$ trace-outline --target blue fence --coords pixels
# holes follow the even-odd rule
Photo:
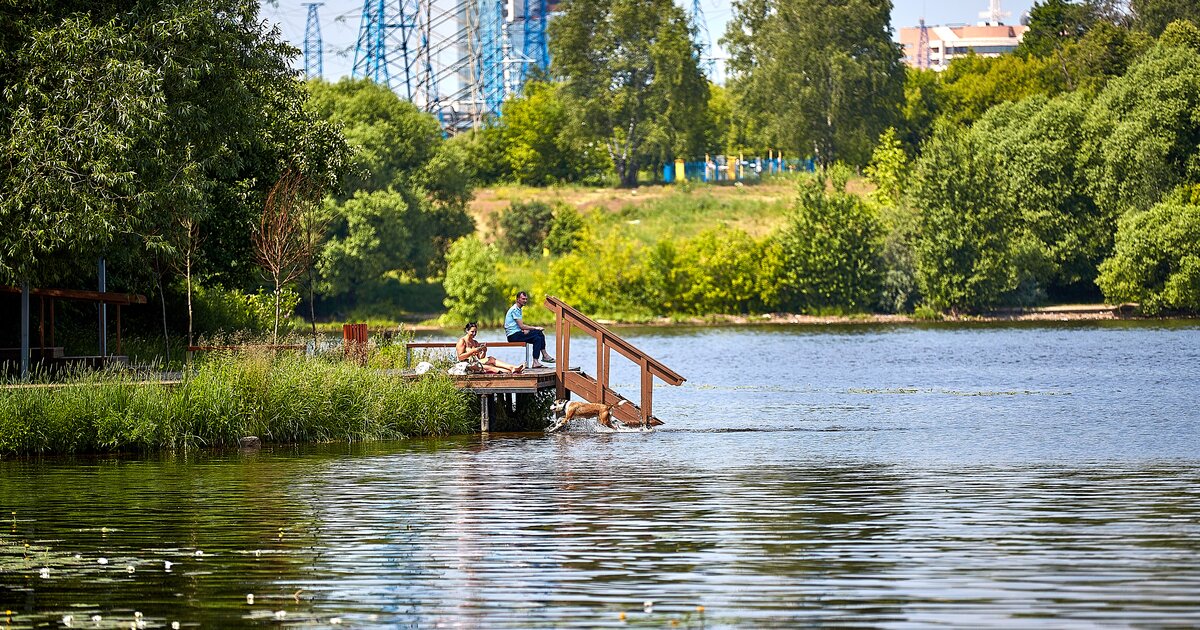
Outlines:
[[[793,159],[752,157],[739,159],[735,156],[716,156],[707,161],[684,162],[682,177],[689,181],[713,182],[753,180],[768,174],[803,171],[812,173],[815,169],[815,162],[811,159]],[[680,174],[676,172],[678,163],[664,166],[663,178],[666,183],[671,183],[677,180]]]

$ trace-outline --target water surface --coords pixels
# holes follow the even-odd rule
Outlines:
[[[684,386],[655,388],[655,412],[668,423],[655,433],[513,435],[118,458],[33,459],[0,461],[0,612],[11,609],[11,627],[60,626],[67,614],[75,627],[128,627],[140,611],[147,626],[220,627],[287,625],[370,627],[776,627],[819,626],[1190,627],[1200,625],[1200,416],[1200,329],[1193,324],[1116,323],[630,330],[624,336],[689,379]],[[614,387],[636,398],[636,372],[614,358]],[[570,362],[594,372],[594,357],[581,342]]]

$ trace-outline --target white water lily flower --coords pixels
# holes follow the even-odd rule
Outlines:
[[[204,555],[202,550],[196,550],[194,554],[196,557],[200,557]]]
[[[165,571],[170,571],[173,564],[171,561],[164,561],[163,565]]]
[[[253,594],[247,594],[246,597],[247,604],[252,605],[254,604],[254,599],[255,599]]]
[[[652,613],[653,611],[654,602],[651,600],[646,600],[643,605],[644,611],[647,613]]]
[[[40,571],[40,577],[44,579],[49,578],[50,576],[50,569],[48,568],[42,568]]]
[[[72,627],[73,619],[73,615],[64,615],[61,620],[63,624],[67,627]]]
[[[276,619],[281,620],[285,618],[287,614],[285,610],[279,610],[274,613],[275,620]]]
[[[108,563],[107,557],[106,559],[102,557],[97,560],[98,564],[103,565],[107,565]]]
[[[181,626],[179,622],[174,620],[171,624],[171,626],[172,630],[179,630]]]
[[[99,615],[94,615],[90,618],[92,622],[98,625],[101,623],[102,619],[103,618]]]
[[[329,620],[331,625],[339,625],[342,623],[342,619],[339,617],[334,617]]]
[[[127,565],[126,569],[128,573],[134,573],[136,568],[132,565]]]

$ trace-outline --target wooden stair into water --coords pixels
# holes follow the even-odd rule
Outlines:
[[[643,419],[641,407],[628,400],[610,388],[606,386],[603,389],[603,400],[594,400],[588,398],[589,402],[599,402],[606,405],[613,405],[612,414],[625,423],[642,423],[657,419],[653,415]],[[564,376],[565,386],[569,391],[591,392],[593,397],[597,389],[596,380],[582,371],[565,371]]]
[[[534,394],[547,390],[555,390],[557,399],[566,400],[573,393],[590,402],[612,406],[612,414],[627,425],[648,424],[653,420],[661,421],[652,414],[653,379],[657,378],[670,385],[680,386],[686,379],[595,321],[553,296],[547,296],[544,305],[555,314],[555,351],[558,358],[554,368],[529,368],[518,374],[473,373],[453,377],[456,387],[481,396],[481,432],[488,432],[490,425],[490,407],[499,399],[509,400],[511,396]],[[640,404],[636,404],[609,387],[610,363],[614,351],[639,367]],[[571,354],[571,333],[577,329],[596,341],[596,376],[589,375],[576,367],[568,368]],[[409,351],[414,347],[444,347],[452,344],[436,343],[409,344]]]

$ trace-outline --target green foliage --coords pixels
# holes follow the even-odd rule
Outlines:
[[[1056,54],[1067,89],[1092,94],[1099,92],[1109,80],[1124,74],[1132,63],[1153,45],[1153,40],[1141,32],[1118,27],[1106,22],[1102,22],[1095,25],[1078,41],[1067,44]]]
[[[760,121],[768,143],[796,155],[814,155],[824,166],[840,160],[857,165],[865,164],[878,134],[894,123],[894,115],[903,99],[904,73],[899,45],[890,38],[890,2],[882,0],[855,0],[834,3],[823,0],[737,0],[723,42],[730,53],[731,88],[739,105]]]
[[[944,106],[944,97],[941,91],[941,84],[939,72],[931,69],[923,69],[907,68],[904,89],[904,101],[901,111],[902,125],[900,135],[908,155],[916,155],[919,146],[932,132],[934,125]]]
[[[45,257],[65,250],[75,255],[103,250],[117,234],[139,228],[151,201],[138,179],[137,149],[149,140],[167,113],[160,75],[137,54],[138,41],[113,23],[94,25],[87,16],[76,16],[44,31],[35,32],[26,46],[15,53],[13,63],[24,73],[4,89],[5,134],[0,143],[0,153],[4,156],[0,181],[0,280],[39,279],[48,273],[41,269]]]
[[[360,292],[383,281],[385,274],[394,273],[424,277],[438,272],[444,263],[443,253],[451,240],[469,234],[473,229],[470,219],[463,210],[454,206],[431,205],[427,199],[397,191],[361,192],[341,205],[329,231],[330,237],[318,264],[322,277],[324,296],[343,297],[353,304]]]
[[[207,286],[198,286],[194,288],[193,302],[195,331],[201,335],[223,335],[239,333],[260,334],[269,333],[274,327],[275,294],[260,290],[256,293],[248,294],[228,289],[215,284]],[[281,311],[285,316],[280,323],[280,333],[287,334],[291,332],[293,321],[286,316],[294,312],[300,301],[300,295],[287,287],[281,291]]]
[[[545,241],[545,246],[552,255],[561,255],[569,253],[579,248],[586,239],[584,218],[580,212],[573,206],[563,203],[555,205],[553,220]]]
[[[1055,60],[1048,58],[1007,55],[991,58],[971,54],[953,60],[941,76],[942,85],[940,90],[943,100],[941,110],[945,119],[956,124],[969,124],[980,118],[988,109],[1003,102],[1016,101],[1035,95],[1054,95],[1064,90],[1064,79]]]
[[[484,322],[498,321],[504,308],[505,287],[497,271],[497,258],[493,248],[472,235],[456,241],[451,247],[447,255],[447,269],[444,284],[446,296],[444,303],[448,311],[443,319],[446,324],[460,324],[471,321]]]
[[[931,307],[956,311],[976,311],[999,304],[1005,294],[1017,288],[1018,280],[1014,263],[1014,246],[1011,240],[1017,221],[1004,197],[1005,192],[993,176],[997,171],[996,160],[981,144],[977,137],[960,128],[945,125],[939,128],[926,146],[915,168],[914,198],[921,208],[920,233],[916,249],[916,268],[922,293]]]
[[[601,313],[625,319],[644,319],[652,313],[644,298],[645,280],[641,263],[644,248],[614,233],[597,242],[591,242],[571,253],[551,262],[547,273],[534,288],[534,293],[541,295],[554,295],[586,313]]]
[[[502,107],[501,127],[503,142],[503,156],[515,181],[522,184],[543,185],[565,182],[596,181],[604,172],[606,157],[583,133],[571,114],[572,107],[561,84],[552,84],[539,81],[529,81],[520,96],[506,100]]]
[[[996,107],[977,123],[972,132],[980,136],[982,145],[995,154],[1000,164],[998,176],[1006,191],[1004,198],[1013,204],[1008,211],[1019,216],[1023,232],[1029,236],[1022,261],[1028,266],[1019,270],[1024,282],[1034,281],[1053,293],[1072,286],[1090,288],[1098,265],[1111,248],[1116,217],[1102,211],[1085,192],[1086,182],[1078,167],[1081,139],[1079,132],[1091,101],[1084,93],[1074,93],[1049,99],[1038,97]]]
[[[1128,210],[1146,210],[1177,186],[1188,181],[1200,181],[1200,160],[1197,149],[1200,132],[1200,75],[1200,50],[1160,42],[1132,65],[1126,75],[1111,81],[1096,99],[1082,125],[1083,143],[1080,149],[1080,164],[1087,178],[1087,192],[1106,215],[1117,216]]]
[[[439,125],[436,119],[398,96],[385,86],[366,79],[343,78],[335,84],[316,79],[307,84],[314,109],[328,120],[340,126],[350,146],[355,147],[354,168],[343,180],[343,188],[347,197],[360,190],[368,191],[420,189],[427,190],[440,201],[463,203],[471,194],[467,184],[466,155],[456,148],[445,154]]]
[[[525,202],[514,202],[499,216],[499,223],[503,236],[502,242],[505,250],[529,255],[540,255],[545,241],[553,221],[553,208],[547,203],[539,201],[529,201]]]
[[[920,212],[905,204],[896,206],[884,206],[881,211],[881,222],[883,226],[884,236],[880,253],[883,270],[879,308],[885,312],[902,313],[913,311],[921,299],[916,269],[915,251],[920,232]]]
[[[4,21],[3,62],[0,66],[0,128],[5,128],[0,175],[0,275],[28,277],[43,282],[77,282],[79,259],[91,264],[101,254],[110,261],[110,274],[127,282],[150,282],[152,259],[164,267],[178,256],[180,223],[198,224],[202,242],[191,263],[196,274],[233,286],[251,285],[256,278],[249,232],[269,189],[285,168],[295,168],[320,185],[330,185],[343,167],[348,147],[334,129],[305,108],[306,95],[287,62],[296,51],[258,21],[258,3],[253,0],[215,0],[181,3],[145,3],[128,0],[100,3],[49,3],[21,0],[0,12]]]
[[[894,128],[889,127],[880,137],[870,162],[864,172],[870,182],[875,185],[876,190],[871,193],[870,198],[880,205],[897,205],[906,187],[908,171],[908,159]]]
[[[667,154],[688,158],[702,152],[708,95],[707,83],[699,67],[686,13],[670,0],[575,0],[565,5],[565,11],[548,25],[553,72],[565,80],[564,90],[574,104],[574,114],[587,134],[603,142],[619,180],[623,186],[635,186],[642,165],[662,162]]]
[[[1163,33],[1171,23],[1177,20],[1188,20],[1195,26],[1200,26],[1200,6],[1192,0],[1131,0],[1130,7],[1134,16],[1134,23],[1136,27],[1156,37]]]
[[[1046,57],[1054,54],[1069,43],[1080,40],[1093,28],[1104,20],[1115,18],[1115,14],[1111,13],[1103,0],[1086,0],[1082,2],[1074,2],[1066,0],[1046,0],[1035,3],[1030,12],[1028,26],[1017,51],[1018,55]]]
[[[1115,302],[1139,302],[1144,313],[1153,315],[1166,311],[1200,312],[1200,205],[1171,199],[1144,211],[1131,211],[1120,219],[1113,256],[1102,263],[1097,281],[1108,301]]]
[[[0,389],[0,453],[75,453],[129,451],[233,445],[243,436],[254,435],[269,443],[388,440],[416,436],[472,433],[474,423],[468,394],[458,391],[448,377],[432,375],[413,381],[349,363],[284,355],[217,355],[203,362],[177,386],[139,383],[132,373],[94,373],[80,376],[64,386]]]
[[[471,168],[470,175],[473,184],[482,186],[510,180],[512,176],[511,169],[505,155],[504,128],[492,121],[482,127],[465,131],[450,138],[445,144],[458,147],[466,157],[466,162]]]
[[[800,183],[795,208],[786,228],[776,236],[776,250],[768,252],[767,257],[778,257],[778,264],[767,297],[776,299],[781,309],[793,312],[860,312],[869,309],[877,300],[881,278],[880,257],[882,230],[876,211],[857,196],[838,191],[826,194],[823,178]]]
[[[673,265],[677,269],[672,280],[679,283],[676,311],[697,314],[722,313],[748,313],[762,310],[761,298],[763,275],[763,246],[742,230],[721,226],[704,231],[682,245],[674,256]],[[661,268],[659,259],[648,257],[645,275],[649,278],[651,269]]]

